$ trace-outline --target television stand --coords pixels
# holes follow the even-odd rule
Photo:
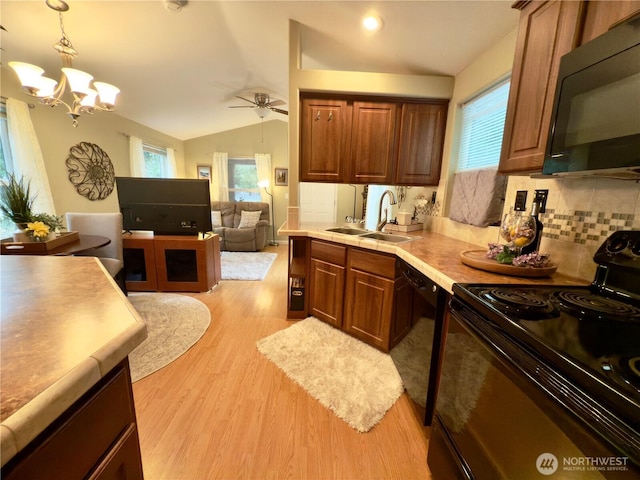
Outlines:
[[[150,232],[137,232],[123,235],[124,268],[127,291],[169,291],[202,292],[208,291],[219,282],[221,277],[220,254],[220,244],[218,234],[199,239],[197,235],[155,235]]]

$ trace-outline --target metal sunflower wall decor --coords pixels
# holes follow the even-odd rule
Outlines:
[[[69,180],[75,187],[78,193],[92,201],[104,199],[110,195],[114,188],[115,180],[114,167],[108,155],[97,145],[86,142],[82,142],[70,148],[69,155],[66,161],[66,165],[69,172]]]

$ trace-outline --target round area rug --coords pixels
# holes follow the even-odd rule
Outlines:
[[[206,331],[210,323],[210,312],[207,306],[198,300],[184,295],[164,293],[130,293],[128,299],[145,322],[147,327],[147,339],[129,354],[132,383],[164,367],[182,355],[201,338]]]

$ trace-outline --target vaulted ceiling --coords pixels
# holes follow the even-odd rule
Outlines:
[[[302,24],[302,43],[305,68],[428,75],[456,75],[484,51],[517,27],[518,12],[512,9],[509,1],[458,0],[436,1],[231,1],[191,0],[178,12],[165,8],[165,0],[123,1],[99,1],[67,0],[70,8],[63,16],[65,30],[79,54],[73,65],[92,74],[98,79],[121,87],[117,114],[183,140],[253,124],[260,120],[252,109],[232,109],[228,106],[247,104],[234,96],[264,92],[288,102],[288,44],[289,18]],[[2,31],[2,69],[12,60],[37,64],[45,69],[45,74],[57,79],[61,61],[51,45],[61,37],[58,14],[47,7],[44,1],[2,0],[0,4],[0,20],[6,31]],[[364,31],[359,24],[366,13],[375,13],[383,19],[384,29],[374,34]],[[283,114],[271,113],[269,118],[288,119]]]

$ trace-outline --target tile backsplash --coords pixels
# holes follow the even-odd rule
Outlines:
[[[553,179],[531,178],[527,176],[510,176],[505,201],[504,212],[514,205],[516,192],[520,190],[528,190],[527,211],[531,206],[531,200],[536,189],[549,189],[545,213],[539,215],[544,226],[540,250],[551,255],[552,260],[558,267],[558,272],[590,282],[594,278],[596,267],[593,256],[598,248],[614,230],[640,230],[640,182],[602,178],[561,178]],[[484,247],[490,242],[500,241],[497,227],[482,228],[461,224],[447,219],[448,211],[444,211],[441,216],[425,218],[425,228],[440,233]]]
[[[583,245],[600,246],[612,232],[619,230],[640,230],[640,216],[633,213],[618,213],[599,211],[562,211],[554,209],[548,209],[539,217],[544,226],[542,236],[551,239],[565,241]]]

